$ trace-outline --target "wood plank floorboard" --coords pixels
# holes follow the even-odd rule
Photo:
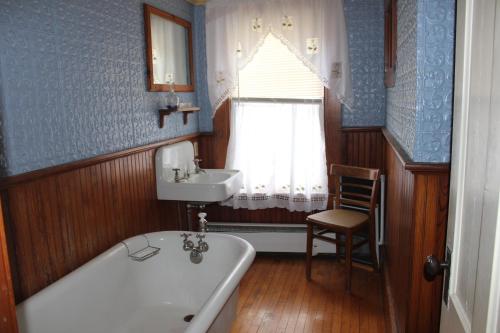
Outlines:
[[[232,333],[328,333],[332,332],[377,333],[385,332],[384,314],[380,274],[353,267],[352,294],[345,293],[345,277],[343,264],[329,257],[313,257],[312,282],[307,282],[305,276],[305,257],[290,255],[258,255],[250,269],[241,281],[237,317],[233,324]]]

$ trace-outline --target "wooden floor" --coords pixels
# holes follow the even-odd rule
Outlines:
[[[241,282],[237,317],[232,329],[232,333],[259,332],[340,332],[344,333],[351,332],[385,332],[383,304],[380,279],[380,275],[357,268],[353,268],[352,295],[345,292],[344,267],[330,257],[313,258],[312,281],[308,283],[305,278],[305,257],[289,256],[257,256],[252,266]]]

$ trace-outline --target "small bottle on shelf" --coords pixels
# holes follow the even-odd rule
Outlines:
[[[170,81],[170,89],[168,93],[167,92],[166,104],[166,108],[169,110],[177,110],[179,106],[180,100],[179,96],[176,94],[174,89],[175,85],[173,81]]]

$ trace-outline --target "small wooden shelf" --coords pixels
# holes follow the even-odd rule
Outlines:
[[[163,128],[165,123],[165,117],[169,116],[171,113],[182,112],[183,114],[183,122],[185,126],[188,122],[188,114],[200,111],[200,107],[181,107],[183,108],[173,109],[161,109],[159,110],[160,118],[160,128]]]

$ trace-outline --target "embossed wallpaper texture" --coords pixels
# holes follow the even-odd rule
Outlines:
[[[455,0],[398,0],[398,44],[395,87],[387,90],[387,113],[386,126],[394,135],[411,158],[417,162],[450,162],[450,143],[452,119],[454,46],[455,16]]]
[[[399,0],[397,11],[397,60],[395,76],[395,84],[394,88],[387,89],[387,102],[386,125],[387,129],[392,133],[408,154],[412,158],[415,138],[416,122],[416,99],[417,93],[416,88],[417,64],[416,60],[417,54],[417,0]]]
[[[212,122],[206,83],[206,72],[204,7],[191,5],[183,0],[151,0],[151,4],[193,22],[193,41],[196,85],[195,92],[180,94],[182,100],[201,106],[202,112],[189,115],[189,125],[183,125],[181,115],[169,116],[164,129],[159,129],[157,111],[165,98],[165,93],[147,93],[142,0],[55,0],[47,1],[25,0],[0,0],[0,159],[0,170],[3,175],[12,175],[116,151],[198,131],[212,131]],[[386,102],[383,83],[383,0],[344,0],[352,69],[354,94],[356,98],[354,112],[343,111],[343,125],[347,127],[386,125],[416,161],[449,161],[449,144],[451,128],[451,105],[453,34],[454,0],[399,0],[398,59],[395,88],[387,90]]]
[[[453,94],[454,56],[455,22],[455,0],[419,0],[418,4],[417,39],[417,94],[416,132],[413,160],[420,162],[449,162],[450,158]]]
[[[1,168],[4,175],[12,175],[116,151],[198,131],[198,114],[190,114],[188,125],[183,125],[181,113],[169,117],[164,128],[160,129],[157,111],[164,101],[165,93],[147,93],[143,7],[143,0],[53,0],[47,1],[25,0],[0,0],[0,111],[2,151],[0,158]],[[183,0],[150,0],[150,4],[192,22],[197,16],[192,5]],[[200,85],[197,80],[195,93],[180,94],[182,100],[196,105]],[[194,28],[194,50],[203,50],[196,44],[204,40]],[[199,62],[203,62],[204,53],[195,53],[195,68],[200,68]]]
[[[212,114],[211,105],[208,92],[207,70],[206,49],[205,26],[205,6],[194,6],[194,37],[196,41],[195,44],[197,47],[195,51],[196,63],[197,67],[195,72],[197,85],[196,92],[198,103],[202,110],[199,114],[199,130],[202,132],[211,132],[213,129]]]
[[[4,141],[4,123],[3,119],[4,105],[4,100],[2,90],[2,82],[1,65],[0,68],[0,176],[2,175],[2,171],[5,165],[7,165],[5,152]]]
[[[349,54],[351,62],[352,80],[354,99],[354,106],[352,112],[343,108],[342,117],[342,124],[346,127],[384,126],[386,116],[384,76],[384,0],[344,0],[344,9],[348,34]]]

